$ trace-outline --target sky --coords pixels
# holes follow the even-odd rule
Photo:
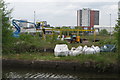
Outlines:
[[[34,20],[34,12],[35,10],[36,18],[35,16],[36,21],[46,21],[52,26],[76,26],[77,24],[77,10],[84,8],[88,8],[98,10],[100,11],[100,26],[106,25],[104,26],[110,26],[110,13],[111,15],[111,25],[114,26],[115,26],[118,15],[118,4],[119,0],[4,0],[8,3],[11,3],[9,4],[8,5],[8,9],[14,8],[13,9],[13,11],[11,15],[14,19],[26,19],[33,22]]]

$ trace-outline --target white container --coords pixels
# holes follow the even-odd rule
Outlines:
[[[78,46],[77,48],[73,47],[72,47],[70,52],[72,52],[68,55],[72,56],[76,56],[82,53],[83,51],[82,50],[82,46]]]
[[[70,52],[67,45],[65,44],[57,44],[55,47],[54,51],[54,55],[57,56],[68,56],[69,52]]]

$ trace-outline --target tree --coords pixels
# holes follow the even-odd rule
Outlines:
[[[75,27],[75,29],[81,29],[82,30],[84,28],[80,27]]]
[[[117,43],[118,57],[118,61],[120,62],[120,16],[117,21],[117,24],[115,26],[116,35]],[[120,9],[119,10],[120,12]]]
[[[6,1],[0,0],[0,8],[1,20],[2,34],[2,45],[3,53],[6,51],[10,51],[9,50],[8,47],[12,46],[11,43],[13,41],[11,35],[12,35],[12,31],[10,29],[10,23],[9,19],[10,21],[10,16],[9,16],[12,11],[12,8],[11,10],[7,10],[7,4],[4,2]],[[8,49],[8,50],[7,50],[7,49]]]
[[[103,29],[98,33],[103,36],[108,35],[108,31],[105,29]]]
[[[117,35],[118,41],[118,53],[120,53],[120,19],[118,23],[119,23],[118,35],[117,33],[118,37]]]
[[[115,25],[116,35],[118,46],[118,51],[120,54],[120,19],[118,19],[117,22],[116,27]]]
[[[55,29],[60,29],[60,27],[55,27]]]

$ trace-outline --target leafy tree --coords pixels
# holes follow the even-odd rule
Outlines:
[[[116,35],[117,43],[118,57],[119,63],[120,61],[120,16],[117,21],[117,24],[115,26]],[[119,10],[120,12],[120,9]]]
[[[118,41],[118,53],[120,53],[120,27],[118,31],[118,37],[117,35]],[[119,23],[120,24],[120,20]],[[120,25],[119,25],[119,26],[120,26]]]
[[[9,51],[8,47],[12,46],[11,43],[13,41],[11,35],[12,35],[12,31],[10,29],[10,23],[9,19],[10,21],[10,16],[9,16],[12,11],[12,8],[11,10],[7,10],[7,4],[4,2],[6,1],[0,0],[0,9],[1,19],[2,23],[1,21],[2,27],[2,42],[3,54],[5,50],[6,51]]]
[[[55,27],[55,29],[60,29],[60,27]]]
[[[62,26],[61,29],[72,29],[70,27]]]
[[[118,50],[120,54],[120,19],[118,19],[117,22],[115,29],[117,32],[116,36],[118,44]]]
[[[75,29],[81,29],[82,31],[82,27],[75,27]]]
[[[108,31],[105,29],[103,29],[98,33],[103,36],[108,35]]]

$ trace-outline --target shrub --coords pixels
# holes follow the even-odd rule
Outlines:
[[[108,35],[108,31],[105,29],[103,29],[98,33],[103,36]]]

